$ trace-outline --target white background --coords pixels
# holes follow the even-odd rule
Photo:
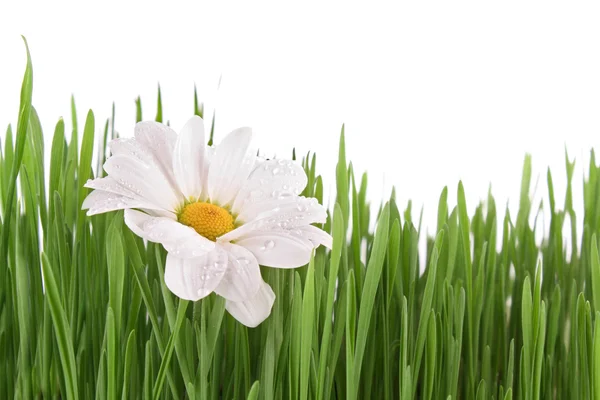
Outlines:
[[[131,135],[135,117],[134,98],[141,94],[145,120],[154,118],[158,82],[163,89],[164,117],[178,130],[192,113],[194,82],[210,116],[217,109],[217,140],[234,127],[246,125],[255,129],[254,144],[267,153],[288,157],[292,150],[317,152],[319,169],[332,188],[341,123],[346,123],[348,155],[358,171],[369,170],[370,198],[377,202],[395,186],[402,206],[411,198],[417,213],[424,205],[426,225],[433,229],[439,192],[449,184],[453,205],[458,180],[463,179],[470,208],[486,196],[490,181],[500,209],[510,196],[512,209],[517,206],[523,156],[527,152],[533,153],[534,181],[539,177],[538,196],[546,197],[546,166],[553,168],[559,205],[564,199],[564,150],[577,158],[575,199],[580,202],[583,171],[600,129],[600,3],[477,2],[472,4],[416,2],[399,6],[375,3],[332,5],[302,3],[302,5],[223,3],[219,6],[196,3],[163,2],[159,4],[124,2],[5,2],[0,3],[0,128],[16,121],[20,85],[26,60],[20,34],[28,38],[34,65],[34,103],[41,118],[49,148],[52,130],[59,116],[69,120],[70,95],[74,93],[82,127],[87,108],[95,110],[99,133],[115,100],[117,109],[116,128],[124,136]]]

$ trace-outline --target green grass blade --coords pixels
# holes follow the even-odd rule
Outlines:
[[[176,324],[168,342],[161,362],[155,384],[152,391],[153,395],[153,399],[159,399],[160,397],[166,374],[176,341],[182,324],[185,318],[185,314],[189,303],[187,300],[180,300],[177,315]]]
[[[49,260],[45,254],[42,254],[42,264],[47,300],[49,304],[61,361],[65,381],[66,397],[69,399],[78,399],[79,395],[77,387],[77,375],[74,351],[71,339],[71,329],[67,320],[65,312],[61,304],[60,295]]]
[[[367,266],[366,273],[359,311],[357,331],[356,347],[354,357],[354,369],[353,384],[355,388],[354,395],[357,395],[360,378],[369,327],[377,290],[379,283],[384,262],[389,238],[389,223],[390,209],[388,203],[384,208],[379,218],[372,252]]]

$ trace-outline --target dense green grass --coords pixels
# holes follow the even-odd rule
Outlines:
[[[116,136],[110,121],[98,127],[90,110],[81,129],[73,102],[70,135],[63,120],[56,123],[49,164],[44,161],[44,134],[32,103],[32,67],[28,57],[16,130],[8,127],[0,158],[2,225],[0,277],[0,398],[107,398],[276,399],[509,398],[530,399],[545,398],[600,399],[600,264],[596,239],[600,226],[600,168],[592,157],[584,187],[583,232],[577,232],[571,184],[575,164],[567,158],[568,191],[562,207],[555,198],[550,170],[545,211],[550,217],[549,234],[539,246],[534,238],[542,217],[530,198],[531,158],[525,158],[518,215],[499,220],[492,195],[469,216],[463,186],[458,184],[456,208],[448,209],[449,192],[445,187],[439,199],[437,237],[423,238],[409,210],[401,213],[393,195],[386,204],[371,206],[367,201],[368,175],[356,176],[346,159],[343,130],[340,139],[336,203],[325,229],[334,235],[333,250],[318,249],[310,265],[294,270],[263,269],[263,276],[278,295],[271,316],[255,330],[244,327],[224,311],[224,300],[214,295],[192,305],[173,296],[162,280],[166,252],[158,244],[145,244],[124,226],[121,211],[89,218],[79,209],[88,191],[81,185],[90,177],[101,175],[107,140]],[[302,161],[310,180],[304,194],[323,200],[323,181],[316,171],[316,157],[308,154]],[[567,257],[563,229],[572,229],[572,255]],[[375,232],[369,231],[372,207],[379,210]],[[427,255],[418,253],[418,240],[427,240]],[[194,112],[202,116],[203,106],[194,98]],[[426,272],[419,274],[420,257],[426,257]],[[159,92],[157,120],[163,119]],[[98,165],[92,165],[93,151],[97,151]],[[141,119],[141,103],[138,99],[137,119]],[[45,165],[49,165],[49,180],[45,180]],[[360,248],[366,244],[366,263]]]

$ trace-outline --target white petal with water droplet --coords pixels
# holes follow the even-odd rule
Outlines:
[[[303,191],[307,184],[307,177],[303,168],[296,162],[289,160],[276,160],[265,161],[256,166],[244,184],[236,197],[232,210],[235,213],[244,213],[244,209],[251,207],[262,202],[266,202],[270,203],[274,200],[284,200],[295,197]]]
[[[135,208],[157,208],[156,206],[143,200],[137,199],[133,199],[128,197],[113,193],[99,190],[95,190],[88,195],[81,205],[83,210],[87,209],[87,215],[90,216],[103,213],[122,209]]]
[[[243,247],[227,243],[222,245],[223,249],[228,252],[228,266],[224,276],[220,284],[215,290],[216,293],[228,300],[239,302],[250,299],[256,294],[260,287],[262,280],[261,274],[258,262],[252,253]]]
[[[332,236],[326,232],[312,225],[308,225],[299,227],[290,231],[290,233],[294,236],[309,240],[315,248],[322,245],[330,249],[332,248],[333,240]]]
[[[159,217],[154,217],[135,210],[128,209],[125,212],[124,218],[127,225],[134,233],[143,238],[150,241],[162,244],[168,252],[179,258],[192,258],[197,257],[214,250],[215,243],[201,236],[193,229],[169,218]]]
[[[84,184],[84,187],[117,194],[133,198],[139,197],[136,194],[136,193],[119,184],[114,178],[110,176],[100,178],[90,179]]]
[[[193,116],[184,126],[178,136],[174,151],[173,160],[173,169],[176,180],[182,192],[187,199],[192,198],[199,199],[202,192],[202,179],[204,167],[204,124],[202,119],[197,116]]]
[[[327,218],[327,214],[326,209],[313,198],[296,197],[295,201],[281,204],[270,210],[262,212],[254,219],[218,238],[219,242],[227,242],[240,239],[249,235],[254,231],[267,232],[277,232],[289,230],[315,223],[324,223]]]
[[[169,290],[179,297],[187,300],[196,301],[209,295],[219,285],[227,267],[227,253],[219,248],[215,248],[214,250],[200,257],[185,259],[179,258],[170,253],[168,253],[165,270],[165,283]]]
[[[173,211],[177,206],[183,202],[183,198],[175,192],[163,176],[156,169],[149,166],[136,159],[123,155],[111,156],[105,163],[104,168],[109,176],[122,186],[147,201],[166,210]]]
[[[136,124],[134,132],[136,141],[147,150],[153,161],[152,164],[156,165],[166,180],[171,186],[173,191],[177,192],[179,190],[173,172],[173,163],[172,159],[175,146],[177,139],[177,135],[175,131],[168,126],[154,121],[144,121]]]
[[[251,327],[256,327],[261,323],[269,316],[276,297],[270,286],[266,283],[262,282],[261,288],[252,299],[242,302],[226,301],[226,309],[233,317],[246,326]]]
[[[278,268],[296,268],[309,263],[314,245],[309,241],[298,237],[293,236],[287,232],[273,233],[262,233],[258,232],[254,235],[248,236],[236,241],[236,244],[243,247],[252,252],[260,265]]]
[[[237,216],[236,221],[237,224],[244,224],[253,220],[263,213],[267,213],[287,204],[297,204],[298,196],[281,199],[277,198],[266,199],[259,202],[246,202]]]
[[[108,146],[112,156],[121,155],[129,156],[149,165],[154,165],[154,157],[150,151],[135,138],[115,138],[109,142]]]
[[[210,201],[221,206],[230,205],[233,201],[255,165],[256,157],[248,151],[252,134],[250,128],[240,128],[233,131],[225,137],[221,143],[217,146],[209,168],[208,179],[208,190]]]

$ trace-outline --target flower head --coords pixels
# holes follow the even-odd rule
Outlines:
[[[113,140],[110,144],[111,156],[103,166],[109,176],[88,181],[86,187],[94,189],[84,201],[83,208],[91,215],[123,209],[125,222],[134,233],[149,241],[161,243],[168,252],[165,274],[165,284],[179,298],[196,301],[214,292],[226,299],[226,309],[243,324],[253,327],[261,323],[270,313],[275,297],[269,285],[262,280],[259,265],[278,268],[294,268],[304,265],[309,261],[313,249],[321,245],[331,247],[331,236],[311,224],[325,222],[327,215],[325,208],[314,199],[299,196],[307,184],[307,177],[302,167],[289,160],[263,160],[250,150],[251,131],[248,127],[234,130],[216,147],[205,147],[204,123],[200,117],[192,117],[178,135],[169,127],[155,122],[141,122],[136,125],[134,138]]]

